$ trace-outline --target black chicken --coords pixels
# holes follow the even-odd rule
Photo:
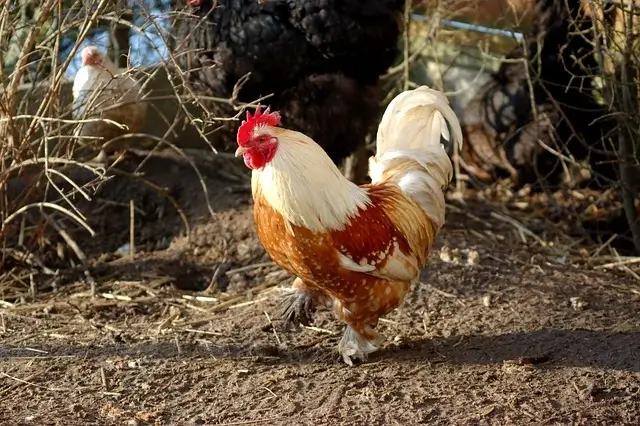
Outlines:
[[[518,186],[534,182],[534,190],[544,185],[552,187],[560,183],[564,172],[557,155],[550,150],[559,151],[563,156],[571,155],[578,160],[588,159],[592,170],[609,181],[615,178],[615,166],[610,155],[609,136],[615,126],[614,120],[607,117],[608,111],[593,98],[593,76],[597,74],[597,62],[594,54],[593,21],[583,11],[580,0],[537,0],[535,6],[535,22],[532,31],[525,36],[525,43],[509,54],[506,61],[479,92],[478,96],[466,108],[463,121],[467,144],[463,148],[462,156],[468,173],[482,181],[511,174]],[[532,93],[529,84],[529,76],[531,80]],[[540,145],[541,140],[548,148]]]
[[[227,98],[231,96],[235,85],[246,74],[251,73],[239,92],[238,100],[248,103],[273,92],[273,97],[263,102],[281,113],[288,128],[303,132],[313,138],[337,165],[364,143],[365,137],[377,121],[380,111],[381,92],[378,86],[379,79],[393,63],[399,53],[398,44],[404,1],[399,0],[187,0],[193,16],[179,23],[178,63],[185,73],[186,81],[200,95]],[[235,113],[228,104],[209,102],[206,107],[216,116],[227,117]],[[230,134],[237,126],[227,126],[225,146],[231,147],[234,141]]]

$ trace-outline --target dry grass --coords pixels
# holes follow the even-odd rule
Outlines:
[[[69,27],[78,28],[80,42],[86,37],[93,23],[101,13],[106,13],[107,2],[103,1],[91,12],[77,5],[77,14],[63,15],[61,2],[50,0],[42,3],[35,11],[33,22],[26,22],[23,11],[12,10],[11,2],[5,2],[0,10],[0,27],[5,30],[18,28],[24,35],[16,64],[10,74],[0,76],[0,137],[3,141],[0,151],[0,184],[3,196],[0,202],[0,240],[2,244],[0,263],[3,272],[0,276],[0,284],[19,279],[31,279],[20,266],[27,266],[26,271],[38,270],[54,276],[56,272],[44,266],[43,255],[50,250],[55,250],[46,236],[46,231],[52,228],[75,249],[78,263],[85,262],[82,252],[59,223],[62,219],[83,228],[91,235],[96,235],[84,216],[75,206],[75,200],[81,197],[89,200],[96,186],[106,179],[105,169],[77,162],[72,155],[73,147],[70,137],[73,127],[79,123],[70,119],[70,106],[64,104],[65,95],[62,91],[65,70],[79,47],[74,46],[70,55],[60,62],[56,50],[60,46],[62,33]],[[34,68],[43,68],[46,62],[50,68],[48,80],[28,85],[22,84]],[[87,183],[78,184],[68,176],[72,168],[81,168],[93,174]],[[44,35],[43,28],[52,18],[56,20],[59,30]],[[8,52],[13,40],[3,36],[0,51]],[[29,63],[37,54],[42,58],[39,63]]]
[[[114,176],[126,176],[152,188],[172,201],[177,211],[182,210],[167,190],[156,186],[137,173],[128,173],[118,168],[119,159],[107,166],[79,160],[78,149],[87,143],[74,135],[82,124],[97,122],[111,123],[127,130],[125,126],[102,117],[98,112],[106,110],[103,106],[89,103],[86,107],[85,119],[72,119],[71,86],[64,74],[83,43],[98,26],[115,31],[124,28],[142,35],[145,26],[159,26],[150,15],[141,28],[125,18],[128,12],[123,7],[104,0],[89,6],[83,1],[47,1],[18,8],[8,1],[0,5],[0,52],[19,51],[15,65],[7,74],[0,70],[0,224],[0,288],[7,286],[27,287],[32,297],[35,290],[34,276],[44,274],[55,280],[59,274],[58,268],[49,265],[84,269],[87,281],[93,283],[86,266],[87,258],[81,245],[73,239],[77,229],[82,229],[85,235],[97,236],[84,213],[77,208],[78,201],[90,201],[102,185]],[[141,83],[143,99],[151,109],[157,108],[155,103],[169,98],[177,100],[178,112],[171,118],[156,110],[156,117],[165,122],[166,132],[162,136],[127,132],[105,142],[105,147],[124,138],[136,139],[143,146],[152,148],[148,155],[164,148],[176,150],[185,159],[191,158],[171,141],[186,123],[200,123],[195,127],[204,141],[208,141],[204,133],[207,126],[214,127],[221,120],[232,120],[238,117],[212,117],[191,106],[202,101],[196,94],[187,90],[174,71],[176,61],[170,57],[156,66],[120,68],[123,75],[130,75]],[[172,93],[154,97],[146,87],[162,77],[162,72],[172,77],[167,80]],[[77,33],[76,41],[66,58],[60,56],[64,34]],[[66,260],[60,256],[60,244],[67,246],[74,255]],[[216,99],[220,102],[236,104],[235,96],[231,99]],[[189,231],[188,219],[181,212],[187,235]],[[130,230],[134,236],[133,226],[135,213],[132,208]],[[0,54],[0,63],[4,64],[8,54]],[[133,237],[130,243],[131,255],[136,247]],[[14,29],[20,37],[5,36]],[[237,104],[238,115],[245,105]],[[121,103],[108,108],[118,108]]]

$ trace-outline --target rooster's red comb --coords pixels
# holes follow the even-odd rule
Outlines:
[[[247,111],[246,120],[243,120],[238,130],[237,138],[238,144],[243,144],[248,140],[256,127],[264,125],[273,126],[280,124],[281,118],[280,114],[277,111],[271,112],[268,106],[263,113],[261,110],[261,106],[258,105],[253,116],[251,115],[250,111]]]

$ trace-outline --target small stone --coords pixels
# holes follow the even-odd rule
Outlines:
[[[569,300],[571,308],[575,310],[581,310],[586,308],[587,306],[587,302],[582,300],[580,297],[571,297]]]
[[[442,262],[457,264],[460,262],[460,253],[459,249],[451,249],[445,245],[440,251],[439,256]]]
[[[478,265],[479,263],[479,253],[475,250],[468,250],[467,259],[467,265]]]

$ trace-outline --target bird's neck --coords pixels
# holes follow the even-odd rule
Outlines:
[[[275,156],[262,170],[253,170],[252,185],[255,196],[258,189],[267,202],[278,212],[283,215],[286,222],[318,232],[344,229],[352,218],[356,216],[359,209],[365,209],[371,202],[367,191],[346,179],[320,146],[303,134],[291,131],[286,131],[278,135],[279,145]]]

